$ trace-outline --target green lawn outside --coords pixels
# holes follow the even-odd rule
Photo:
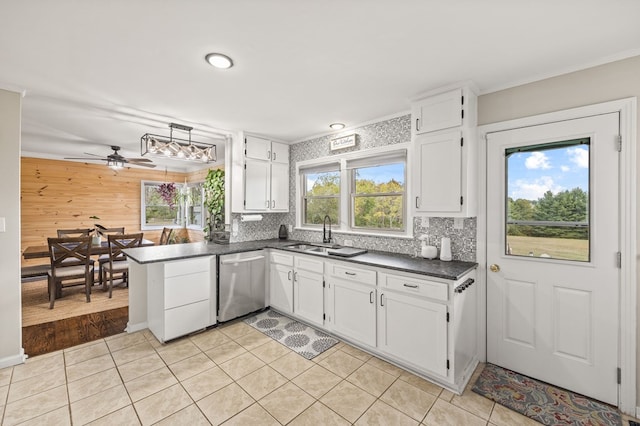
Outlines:
[[[589,241],[585,240],[554,238],[515,236],[508,236],[507,239],[512,255],[517,255],[528,256],[531,251],[536,258],[543,254],[547,254],[551,257],[557,259],[585,261],[589,261]]]

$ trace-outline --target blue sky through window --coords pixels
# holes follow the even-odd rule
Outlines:
[[[553,194],[578,187],[587,192],[589,183],[589,145],[576,145],[575,146],[521,153],[514,153],[508,157],[508,196],[514,199],[538,200],[547,191],[551,191]]]

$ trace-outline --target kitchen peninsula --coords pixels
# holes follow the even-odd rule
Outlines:
[[[217,265],[219,256],[261,250],[267,260],[265,275],[266,284],[265,304],[289,316],[308,323],[425,377],[455,392],[462,391],[477,363],[477,294],[475,282],[475,262],[428,260],[395,253],[372,251],[346,258],[331,255],[326,252],[312,252],[299,250],[301,242],[273,239],[223,245],[199,243],[134,248],[125,250],[130,262],[129,309],[128,333],[149,328],[160,341],[166,341],[217,324]],[[315,275],[308,275],[310,264]]]

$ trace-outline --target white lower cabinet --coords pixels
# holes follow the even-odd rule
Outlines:
[[[378,324],[378,347],[381,351],[405,361],[421,369],[435,373],[441,376],[447,376],[447,305],[439,303],[434,303],[422,298],[402,294],[390,291],[381,291],[379,299]]]
[[[278,304],[281,298],[272,298],[281,292],[282,282],[293,291],[293,316],[311,323],[368,351],[406,368],[456,392],[462,392],[477,363],[477,293],[474,270],[455,281],[381,268],[362,267],[351,262],[329,259],[323,261],[311,256],[282,254],[274,249],[273,254],[284,256],[271,261],[271,306],[284,311]],[[324,276],[321,271],[324,262]]]
[[[148,326],[152,333],[162,342],[176,338],[207,327],[216,323],[215,312],[216,289],[215,282],[215,256],[210,256],[151,264],[148,269],[147,310]]]
[[[324,281],[323,272],[324,262],[310,256],[295,256],[294,261],[294,313],[306,321],[323,327],[324,321]]]
[[[271,262],[270,267],[270,279],[269,288],[270,300],[269,305],[282,313],[289,313],[316,325],[323,326],[324,308],[324,281],[323,272],[325,263],[314,256],[294,255],[276,251],[272,251],[270,255]]]
[[[341,335],[352,341],[356,341],[371,347],[376,347],[376,271],[353,267],[348,264],[327,262],[328,303],[328,327],[331,332]]]
[[[293,313],[293,255],[272,251],[270,254],[269,292],[270,298],[269,305],[283,313]]]

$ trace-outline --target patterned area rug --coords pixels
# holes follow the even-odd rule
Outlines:
[[[337,340],[324,333],[269,309],[243,320],[248,324],[270,337],[291,349],[307,359],[311,359],[338,343]]]
[[[615,408],[608,405],[527,377],[506,369],[491,364],[487,364],[473,387],[473,391],[545,425],[622,425],[621,417]]]

